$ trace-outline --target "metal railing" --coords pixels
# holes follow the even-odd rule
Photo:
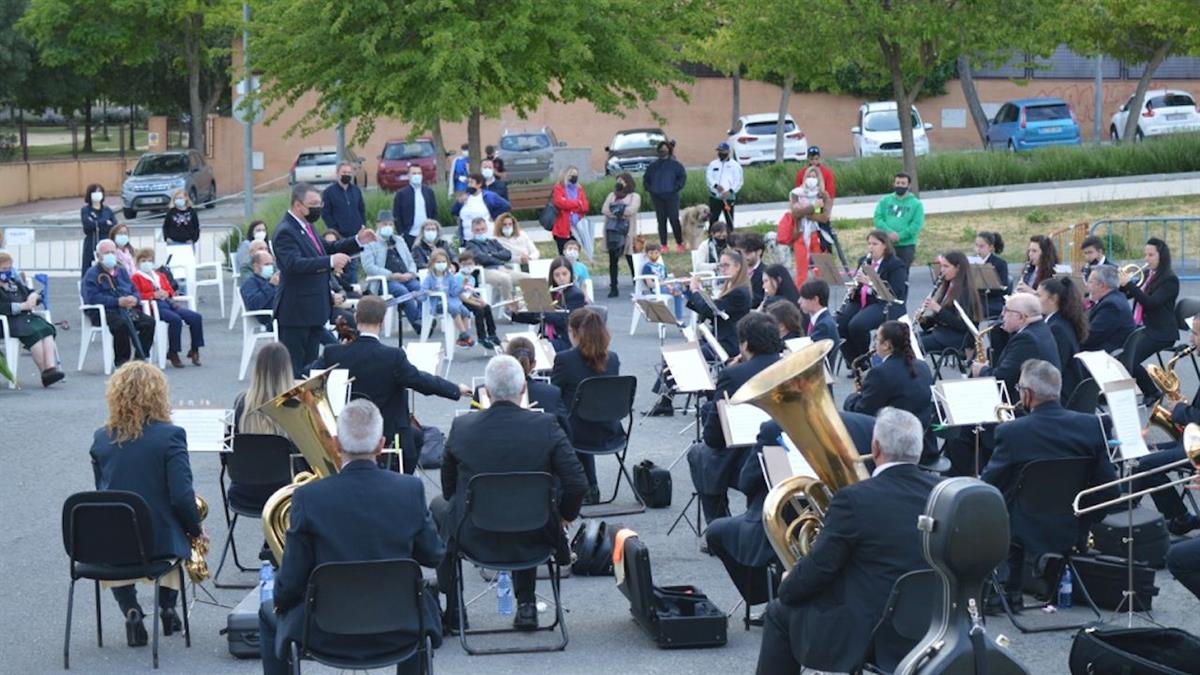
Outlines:
[[[82,232],[77,230],[50,230],[27,226],[36,230],[34,243],[10,245],[4,249],[11,255],[17,268],[28,273],[45,273],[57,277],[79,276],[82,262],[84,239]],[[230,268],[229,259],[221,245],[239,230],[238,226],[225,224],[201,225],[200,239],[195,248],[197,264],[219,262],[225,270]],[[167,253],[166,244],[163,239],[161,222],[155,224],[126,222],[130,232],[130,244],[135,251],[145,247],[155,249],[156,261],[160,264],[166,263]]]
[[[1173,267],[1181,280],[1200,280],[1200,252],[1189,250],[1188,241],[1200,241],[1200,216],[1164,216],[1102,219],[1093,222],[1089,229],[1090,234],[1102,237],[1108,255],[1115,258],[1140,260],[1142,256],[1142,247],[1149,238],[1158,237],[1168,244],[1171,250]]]

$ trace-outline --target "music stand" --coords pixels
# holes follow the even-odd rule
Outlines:
[[[978,291],[987,291],[1004,290],[1005,286],[1001,282],[995,268],[989,264],[983,263],[981,264],[971,264],[969,273],[975,286]]]
[[[715,391],[715,386],[708,365],[697,341],[661,347],[661,354],[665,364],[664,370],[668,372],[674,381],[674,392],[687,394],[689,399],[694,400],[695,419],[689,426],[695,425],[695,442],[701,441],[700,426],[700,394]],[[668,467],[669,472],[686,452],[686,448]],[[686,426],[679,434],[686,432]]]
[[[698,324],[697,328],[701,336],[722,365],[730,359],[729,355],[721,345],[717,339],[713,331],[710,331],[706,325],[702,324]]]
[[[870,286],[877,297],[888,303],[902,303],[897,299],[892,290],[879,276],[875,269],[869,265],[863,265],[859,270],[870,280]]]
[[[666,303],[665,298],[670,296],[655,296],[651,298],[640,298],[635,300],[636,307],[642,312],[643,316],[648,323],[660,324],[660,326],[668,325],[680,328],[680,323]],[[660,345],[664,343],[665,331],[659,329]]]
[[[526,307],[526,311],[536,313],[550,313],[562,311],[556,307],[547,282],[541,279],[533,278],[517,279],[517,284],[521,291]]]
[[[998,406],[1009,404],[1006,385],[992,376],[948,381],[943,379],[931,387],[935,409],[942,427],[971,427],[975,437],[974,472],[977,478],[981,472],[980,461],[981,457],[980,436],[985,425],[998,424],[1001,420],[997,411]]]
[[[835,284],[841,284],[845,279],[845,272],[839,267],[831,253],[810,253],[810,268],[815,268],[818,272],[819,277],[829,283],[831,287]]]

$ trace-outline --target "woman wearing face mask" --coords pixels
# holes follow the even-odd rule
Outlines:
[[[134,258],[135,251],[130,242],[129,228],[126,224],[120,223],[113,226],[110,231],[110,237],[116,246],[117,263],[131,276],[136,270]]]
[[[187,355],[195,366],[200,366],[199,350],[204,344],[202,316],[186,307],[183,303],[174,300],[174,291],[166,275],[155,268],[153,249],[146,248],[138,251],[136,256],[137,270],[131,278],[140,300],[155,302],[159,319],[168,324],[168,348],[167,359],[176,369],[185,367],[180,358],[182,326],[187,323],[190,334],[190,348]]]
[[[560,256],[565,244],[586,219],[589,208],[587,193],[579,183],[579,171],[575,166],[569,166],[562,173],[552,192],[552,202],[559,213],[551,230]],[[594,239],[587,241],[587,236],[592,234],[589,227],[587,232],[582,232],[576,237],[580,242],[586,255],[590,259]]]
[[[0,315],[8,316],[8,325],[11,335],[6,335],[0,328],[0,338],[15,337],[30,353],[41,374],[41,380],[44,388],[65,378],[58,366],[59,359],[55,341],[56,329],[41,316],[33,313],[42,302],[41,294],[26,287],[14,273],[12,256],[0,251]]]
[[[515,217],[510,213],[505,213],[496,218],[493,231],[494,238],[506,249],[512,253],[512,261],[526,267],[530,260],[538,259],[540,254],[536,246],[526,233],[522,231]]]
[[[676,243],[676,252],[684,251],[679,213],[680,195],[687,182],[687,174],[685,168],[674,156],[675,141],[659,141],[656,149],[657,159],[650,163],[646,169],[643,179],[644,187],[651,197],[657,221],[659,241],[665,252],[669,245],[666,226],[669,220]]]
[[[457,255],[448,241],[442,237],[440,223],[436,220],[425,220],[421,227],[419,236],[412,247],[411,252],[412,257],[418,269],[424,269],[428,267],[430,257],[434,251],[439,250],[444,251],[447,255],[449,262],[453,265],[457,263]]]
[[[234,257],[235,266],[242,281],[253,274],[251,245],[257,242],[267,242],[267,228],[264,222],[260,220],[253,220],[247,228],[245,237],[239,244]]]
[[[608,297],[613,299],[619,295],[617,284],[619,260],[624,257],[629,267],[631,278],[635,273],[633,267],[633,243],[637,233],[637,215],[640,208],[640,196],[636,191],[636,184],[632,175],[626,172],[619,175],[616,180],[614,191],[607,196],[602,206],[601,212],[605,219],[604,239],[609,259],[609,272],[610,286]]]
[[[821,230],[829,225],[832,208],[832,199],[825,190],[823,175],[817,165],[806,168],[800,187],[794,188],[789,195],[789,211],[780,219],[777,229],[777,243],[792,246],[795,260],[795,278],[801,285],[807,278],[810,254],[824,252],[830,249],[823,242]]]
[[[473,313],[464,306],[461,297],[463,290],[463,282],[459,275],[451,272],[447,255],[444,251],[438,250],[432,253],[429,259],[429,272],[423,281],[421,287],[425,291],[436,291],[445,293],[448,312],[453,322],[458,335],[456,344],[461,347],[472,347],[475,343],[468,330],[468,320]],[[430,297],[425,300],[429,305],[430,314],[435,317],[440,316],[442,298]]]
[[[83,244],[82,263],[81,275],[85,274],[95,261],[94,249],[100,240],[110,238],[110,229],[118,223],[112,209],[104,205],[105,193],[103,186],[97,183],[93,183],[86,188],[83,199],[85,203],[81,210],[81,222],[85,237]]]
[[[200,237],[200,224],[197,213],[186,193],[182,191],[175,191],[171,207],[166,213],[163,223],[163,237],[167,244],[197,244]]]

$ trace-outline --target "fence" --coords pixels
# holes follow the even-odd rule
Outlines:
[[[1194,255],[1189,257],[1189,240],[1194,243],[1200,235],[1200,216],[1179,216],[1175,217],[1136,217],[1117,219],[1104,219],[1093,222],[1089,229],[1090,233],[1102,237],[1108,255],[1115,259],[1142,259],[1142,245],[1152,236],[1162,239],[1172,249],[1172,266],[1181,280],[1200,280],[1200,257]]]
[[[16,240],[12,236],[12,229],[30,229],[35,240],[30,243],[14,243],[7,241],[6,252],[13,256],[16,268],[28,273],[43,272],[55,277],[79,277],[83,253],[83,236],[81,231],[71,228],[45,229],[35,230],[34,226],[6,226],[6,240]],[[197,263],[221,262],[224,267],[229,268],[229,261],[222,247],[223,242],[238,231],[236,226],[224,224],[202,226],[200,240],[195,246]],[[151,248],[155,249],[157,262],[166,263],[166,245],[162,238],[161,222],[153,224],[127,223],[130,231],[130,244],[134,249]]]

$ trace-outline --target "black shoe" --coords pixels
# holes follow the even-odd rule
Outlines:
[[[674,416],[675,410],[674,412],[673,404],[670,399],[664,397],[659,399],[652,409],[647,414],[648,416],[655,417],[670,417]]]
[[[443,628],[443,633],[447,635],[457,635],[459,631],[458,615],[456,610],[446,610],[443,614],[442,620]],[[463,627],[469,630],[469,617],[464,616]]]
[[[133,647],[146,646],[148,643],[148,635],[143,622],[143,612],[138,608],[132,608],[126,612],[125,626],[128,646]]]
[[[598,486],[593,485],[589,487],[587,492],[585,495],[582,503],[585,505],[594,505],[600,503],[600,494]]]
[[[169,636],[182,630],[182,623],[180,618],[175,609],[173,608],[160,608],[160,617],[164,636]]]
[[[513,621],[513,628],[519,631],[536,631],[538,627],[538,621],[537,608],[535,603],[519,603],[516,615]]]
[[[1200,517],[1189,514],[1182,516],[1174,517],[1168,521],[1167,528],[1170,534],[1174,536],[1183,536],[1191,531],[1200,527]]]
[[[615,298],[619,297],[619,292],[617,286],[610,286],[610,288],[607,297],[610,298]]]
[[[52,367],[42,371],[41,376],[43,387],[47,387],[64,379],[65,375],[61,370],[55,367]]]

